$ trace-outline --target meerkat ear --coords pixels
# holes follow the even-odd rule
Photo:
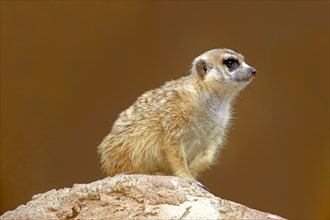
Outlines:
[[[200,60],[198,60],[195,64],[196,72],[197,70],[198,75],[202,77],[206,75],[208,70],[208,68],[206,62],[202,59]]]

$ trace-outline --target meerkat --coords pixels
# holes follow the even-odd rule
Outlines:
[[[114,123],[111,132],[106,136],[98,147],[98,151],[102,165],[102,169],[107,175],[112,176],[120,173],[139,174],[154,174],[179,176],[205,189],[208,189],[196,180],[199,173],[207,168],[215,162],[220,149],[224,142],[230,123],[232,106],[234,99],[244,87],[248,85],[256,74],[256,69],[248,65],[241,54],[229,49],[213,49],[202,54],[193,60],[189,74],[178,79],[166,82],[163,86],[146,92],[137,99],[134,104],[120,114],[118,118]]]

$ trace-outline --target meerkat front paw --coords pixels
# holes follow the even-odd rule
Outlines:
[[[190,180],[186,180],[191,184],[194,184],[203,189],[209,192],[209,189],[201,183],[195,180],[191,179],[188,179]]]

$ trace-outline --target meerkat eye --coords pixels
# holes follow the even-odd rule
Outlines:
[[[227,66],[229,70],[233,70],[237,68],[239,65],[238,60],[231,58],[227,59],[222,62]]]

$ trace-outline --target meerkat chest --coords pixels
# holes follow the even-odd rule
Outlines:
[[[211,99],[210,101],[206,103],[206,110],[208,118],[207,120],[210,120],[210,124],[211,124],[215,127],[219,127],[220,130],[226,128],[231,117],[231,110],[230,112],[231,106],[229,101],[223,101],[213,100]]]
[[[198,152],[205,150],[208,146],[213,145],[217,145],[220,147],[224,140],[227,129],[229,126],[231,115],[230,107],[230,103],[222,103],[219,101],[212,101],[204,103],[204,108],[201,108],[196,114],[194,118],[194,122],[190,133],[187,137],[187,148],[189,152],[187,153],[193,156]]]

